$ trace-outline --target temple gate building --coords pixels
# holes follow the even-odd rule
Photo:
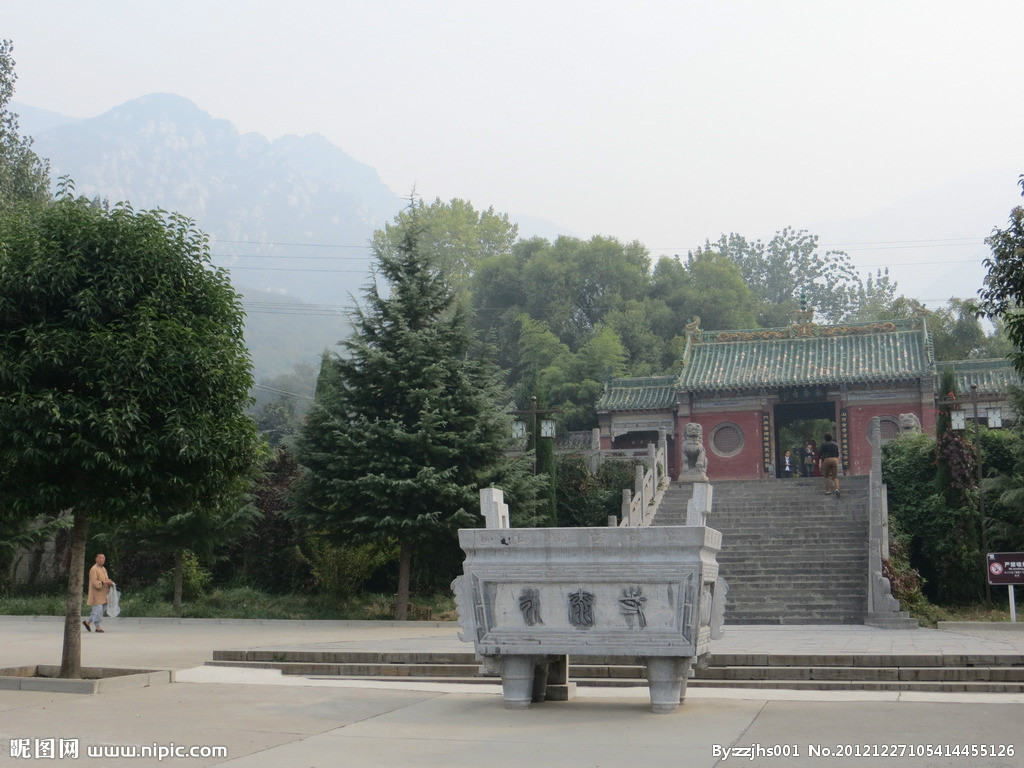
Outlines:
[[[979,420],[995,426],[1014,417],[1007,400],[1010,389],[1021,382],[1007,360],[977,360],[936,363],[926,314],[907,320],[820,326],[806,319],[786,328],[710,331],[699,328],[699,317],[687,326],[685,348],[678,374],[610,380],[597,406],[602,451],[638,449],[657,442],[662,429],[668,437],[670,475],[677,478],[681,465],[681,441],[686,423],[700,424],[709,461],[708,476],[711,480],[776,478],[783,452],[792,446],[779,444],[788,425],[811,422],[830,425],[815,436],[820,444],[824,431],[831,431],[840,447],[843,472],[849,475],[868,475],[872,458],[867,429],[872,417],[880,417],[883,440],[896,436],[910,425],[934,434],[937,406],[946,393],[937,393],[938,377],[942,369],[953,368],[968,420],[971,416],[971,395],[980,402]]]

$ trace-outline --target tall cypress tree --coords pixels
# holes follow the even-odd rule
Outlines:
[[[477,525],[478,488],[524,476],[522,463],[506,459],[510,424],[500,405],[501,391],[493,364],[473,353],[473,339],[466,317],[443,272],[419,244],[420,234],[414,206],[400,238],[375,245],[377,279],[364,290],[363,305],[354,311],[352,335],[340,343],[344,354],[325,354],[313,404],[295,444],[296,457],[306,470],[295,487],[296,517],[354,540],[388,539],[401,544],[396,619],[406,618],[412,556],[417,546],[439,537],[452,537],[458,528]]]

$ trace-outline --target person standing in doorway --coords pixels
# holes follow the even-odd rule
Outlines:
[[[790,478],[793,476],[794,462],[790,451],[785,451],[782,463],[782,478]]]
[[[825,441],[820,448],[819,455],[821,475],[824,477],[825,495],[831,494],[834,490],[836,497],[840,495],[838,475],[839,459],[840,452],[839,447],[834,441],[831,433],[827,433],[823,436]]]
[[[813,477],[815,461],[815,452],[812,445],[809,441],[801,451],[801,473],[803,477]]]
[[[110,579],[105,568],[105,555],[101,553],[96,555],[95,563],[90,569],[88,579],[88,593],[87,604],[92,607],[89,619],[83,621],[83,626],[90,632],[94,630],[99,633],[105,632],[100,626],[108,599],[109,590],[115,583]]]

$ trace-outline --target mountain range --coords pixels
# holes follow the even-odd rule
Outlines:
[[[137,98],[94,118],[78,120],[16,104],[22,131],[35,138],[34,151],[50,160],[52,180],[70,176],[77,194],[118,202],[126,199],[137,209],[159,208],[177,211],[195,220],[210,237],[214,264],[230,268],[233,281],[244,295],[248,318],[246,332],[258,378],[288,372],[295,363],[313,361],[342,335],[346,324],[340,318],[369,276],[370,256],[369,242],[375,230],[394,217],[405,202],[385,186],[374,169],[355,160],[320,135],[287,136],[271,141],[255,133],[240,134],[229,121],[213,118],[187,99],[166,93]]]
[[[37,154],[50,160],[52,180],[71,176],[77,193],[116,202],[127,199],[137,209],[160,207],[190,216],[210,237],[214,263],[231,269],[233,282],[243,295],[247,314],[246,333],[257,379],[290,373],[296,364],[314,362],[346,332],[345,314],[370,276],[372,233],[394,217],[406,202],[383,183],[375,169],[358,161],[320,135],[285,136],[272,141],[255,133],[241,134],[228,120],[216,119],[185,98],[171,94],[153,94],[132,100],[88,120],[73,118],[21,104],[13,104],[23,133],[34,137]],[[1020,200],[1015,182],[1020,170],[1007,167],[953,180],[859,218],[810,224],[824,247],[848,251],[863,273],[888,266],[902,293],[923,299],[933,309],[951,296],[972,297],[981,286],[988,249],[983,240]],[[543,219],[512,215],[524,237],[575,234]]]
[[[212,117],[189,100],[173,94],[152,94],[132,100],[93,118],[79,119],[21,104],[12,104],[23,134],[33,136],[35,152],[49,160],[54,184],[64,175],[73,179],[76,194],[118,202],[128,200],[135,209],[161,208],[185,214],[210,236],[213,263],[230,269],[234,285],[243,295],[247,315],[246,334],[257,380],[291,373],[296,364],[318,362],[322,350],[333,346],[347,331],[345,316],[370,277],[371,253],[369,244],[374,232],[394,217],[407,202],[384,185],[375,169],[352,158],[321,135],[285,136],[272,141],[255,133],[241,134],[229,121]],[[540,218],[522,216],[516,218],[524,235],[551,238],[571,232]]]

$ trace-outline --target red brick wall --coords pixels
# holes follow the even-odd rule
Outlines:
[[[868,438],[868,429],[871,419],[875,417],[890,417],[897,420],[901,413],[914,413],[922,421],[922,430],[927,434],[934,434],[935,417],[933,410],[923,408],[919,402],[868,404],[847,404],[850,429],[850,465],[847,474],[854,475],[868,475],[871,467],[871,448]]]
[[[752,479],[764,477],[762,442],[761,433],[761,411],[746,411],[702,413],[679,418],[677,434],[683,435],[685,424],[691,421],[698,423],[703,427],[705,448],[708,459],[708,480]],[[724,422],[729,422],[739,427],[743,434],[743,446],[736,455],[729,457],[718,456],[711,447],[711,439],[714,428]],[[685,462],[682,458],[681,439],[677,451],[678,466],[685,467]]]

